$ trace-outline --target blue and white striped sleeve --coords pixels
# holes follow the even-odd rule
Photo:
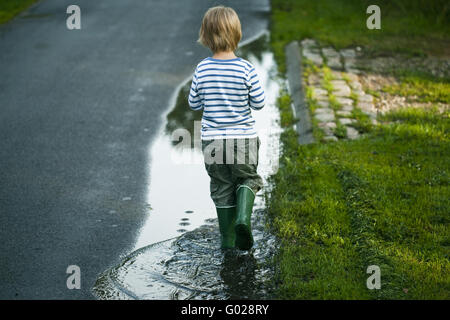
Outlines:
[[[203,105],[202,100],[198,92],[197,86],[198,82],[197,75],[197,70],[196,68],[193,78],[192,82],[188,99],[189,105],[192,110],[198,110],[202,109]]]
[[[265,104],[265,95],[264,91],[262,87],[262,83],[260,82],[259,77],[254,67],[251,67],[253,68],[249,70],[246,83],[249,90],[249,104],[251,108],[255,110],[259,110],[263,108]]]

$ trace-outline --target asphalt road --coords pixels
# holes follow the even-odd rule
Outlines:
[[[197,63],[210,53],[195,42],[202,17],[207,8],[220,2],[197,0],[117,0],[75,1],[81,8],[81,30],[67,30],[66,25],[66,8],[73,0],[43,0],[20,16],[0,27],[0,299],[92,299],[91,288],[98,274],[119,260],[121,256],[130,252],[146,213],[144,193],[148,168],[147,149],[165,120],[162,116],[169,108],[170,98],[178,85],[192,73]],[[224,1],[219,3],[234,7],[240,16],[245,40],[266,28],[269,8],[268,0]],[[66,286],[66,267],[77,264],[81,270],[81,290],[69,290]]]

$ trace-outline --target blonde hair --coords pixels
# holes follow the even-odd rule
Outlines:
[[[199,33],[199,37],[198,42],[212,50],[212,52],[231,51],[235,51],[242,36],[240,20],[235,11],[231,7],[218,6],[208,9],[203,18],[201,27]]]

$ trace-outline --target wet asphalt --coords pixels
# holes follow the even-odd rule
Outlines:
[[[81,9],[81,30],[67,30],[66,25],[66,9],[74,1],[58,0],[42,0],[25,12],[0,28],[0,299],[94,299],[91,289],[99,273],[117,262],[132,250],[138,231],[149,211],[145,203],[146,175],[150,166],[147,155],[149,146],[159,133],[177,86],[192,74],[196,64],[210,53],[196,43],[201,17],[208,7],[220,4],[232,6],[240,15],[245,41],[267,28],[269,5],[267,0],[225,1],[185,0],[118,0],[76,1]],[[69,290],[66,285],[68,265],[78,265],[81,271],[81,289]],[[167,195],[168,201],[172,201],[177,195]]]

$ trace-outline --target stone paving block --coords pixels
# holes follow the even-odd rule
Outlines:
[[[331,73],[333,77],[335,80],[339,80],[343,79],[342,74],[340,71],[332,70],[331,69]]]
[[[311,85],[319,85],[321,81],[321,78],[316,74],[313,73],[308,76],[308,84]]]
[[[322,48],[322,53],[327,59],[327,64],[330,68],[335,69],[342,69],[342,67],[341,58],[339,54],[334,48],[330,47],[325,47],[327,48]]]
[[[312,55],[314,56],[309,56],[309,60],[311,60],[315,65],[319,66],[319,67],[323,65],[324,61],[323,63],[323,58],[319,55]]]
[[[303,56],[307,59],[311,61],[316,65],[321,66],[323,63],[323,59],[318,50],[303,49]]]
[[[335,86],[333,92],[333,94],[337,97],[349,97],[351,93],[351,90],[349,86],[345,84],[346,85],[339,86]]]
[[[315,40],[311,39],[304,39],[300,42],[302,47],[309,48],[313,48],[318,46],[317,42]]]
[[[359,69],[355,68],[346,68],[346,70],[348,73],[359,74],[361,73]]]
[[[327,63],[328,67],[332,68],[333,69],[338,69],[338,70],[342,69],[342,64],[340,60],[340,57],[328,57],[327,59]]]
[[[353,119],[346,118],[342,118],[338,120],[340,121],[339,122],[344,125],[349,125],[355,123],[355,120]]]
[[[323,123],[319,123],[318,127],[319,126],[322,129],[326,136],[327,135],[333,135],[333,131],[336,127],[336,123],[334,122],[327,122]]]
[[[358,81],[351,81],[350,84],[351,88],[358,91],[358,92],[362,91],[362,84]]]
[[[315,110],[315,114],[326,113],[332,114],[335,112],[332,109],[328,108],[318,108]]]
[[[358,101],[372,103],[373,101],[373,96],[369,94],[363,94],[358,96]]]
[[[369,102],[358,101],[357,107],[358,106],[362,111],[369,112],[375,112],[376,114],[376,109],[373,103]]]
[[[347,84],[345,80],[331,80],[330,82],[333,87],[343,86],[347,86]]]
[[[353,105],[343,105],[341,109],[341,111],[347,111],[351,112],[354,108],[353,109]]]
[[[323,123],[319,123],[318,126],[323,129],[324,128],[326,128],[335,129],[337,126],[335,122],[321,122]]]
[[[326,96],[328,95],[328,91],[327,91],[324,89],[318,87],[314,87],[313,90],[313,95],[314,97],[321,96],[325,95]]]
[[[374,111],[368,111],[362,110],[362,112],[369,116],[371,119],[375,119],[375,121],[377,116],[377,112],[376,110]]]
[[[328,58],[335,57],[340,57],[339,53],[333,48],[331,47],[324,47],[326,48],[322,48],[322,54]]]
[[[354,69],[356,68],[356,60],[352,58],[345,58],[344,61],[345,70]]]
[[[338,141],[338,138],[336,136],[332,135],[328,135],[324,137],[323,140],[328,141]]]
[[[302,50],[303,55],[321,55],[321,53],[320,49],[314,48],[312,48],[304,47]]]
[[[347,138],[353,140],[358,138],[359,136],[359,132],[355,129],[352,127],[348,127],[347,125],[346,129],[347,133]]]
[[[316,114],[315,117],[319,122],[329,122],[334,121],[335,117],[334,118],[334,114],[326,113],[318,113],[320,114]]]
[[[352,106],[354,101],[352,99],[343,97],[337,97],[336,100],[341,106]]]
[[[352,112],[348,110],[340,110],[336,112],[337,115],[343,117],[348,117],[352,115]]]
[[[344,49],[340,50],[340,54],[345,58],[355,58],[356,56],[356,50],[351,48],[347,48],[349,49]]]
[[[358,82],[359,80],[359,76],[353,73],[350,73],[346,72],[345,75],[351,82]]]
[[[328,95],[316,95],[318,96],[314,96],[314,99],[318,102],[322,101],[324,102],[328,102],[329,100]]]
[[[324,108],[328,108],[329,106],[329,102],[326,100],[318,100],[317,103],[318,106]]]

